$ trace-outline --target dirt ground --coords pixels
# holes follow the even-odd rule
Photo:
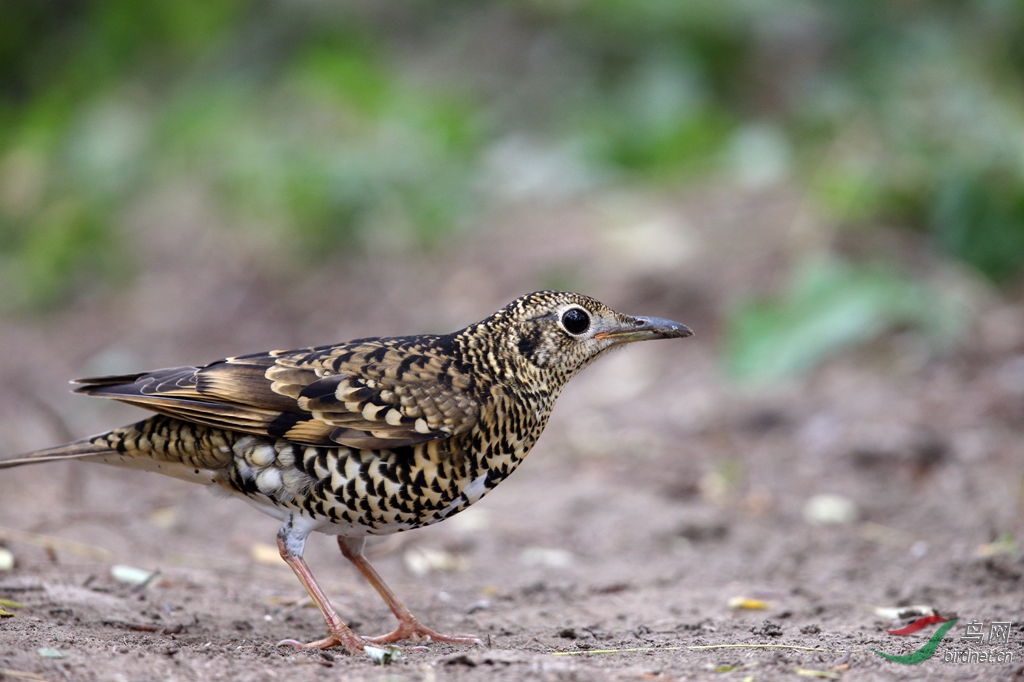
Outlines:
[[[1024,310],[983,291],[970,292],[972,334],[958,349],[937,356],[912,334],[898,333],[834,359],[805,378],[754,390],[732,387],[720,371],[721,318],[739,291],[776,284],[772,274],[792,243],[767,227],[757,247],[735,238],[755,218],[768,227],[792,216],[786,196],[766,197],[748,206],[715,195],[660,205],[655,212],[677,219],[632,250],[623,248],[615,210],[578,208],[459,236],[460,244],[420,260],[387,251],[323,272],[267,268],[259,244],[240,253],[222,233],[180,232],[193,208],[139,211],[138,280],[127,291],[90,296],[69,311],[43,318],[6,318],[0,327],[0,424],[6,449],[25,451],[137,418],[134,410],[67,394],[65,380],[76,376],[212,360],[225,355],[370,335],[449,330],[481,318],[519,293],[566,281],[623,311],[677,318],[698,330],[696,338],[633,347],[605,358],[569,385],[541,442],[516,474],[470,510],[441,525],[381,540],[372,547],[373,562],[422,620],[439,630],[480,635],[483,646],[405,646],[398,661],[384,667],[337,652],[299,652],[274,645],[279,639],[322,637],[323,621],[272,548],[277,524],[248,506],[184,482],[78,462],[0,472],[0,545],[14,554],[14,568],[0,572],[0,598],[17,602],[0,621],[0,680],[530,680],[1019,679],[1024,677],[1024,556],[1001,536],[1021,537],[1024,501]],[[339,611],[357,631],[373,635],[391,627],[390,614],[338,554],[332,538],[313,536],[306,557]],[[924,604],[959,622],[923,664],[902,666],[872,653],[908,654],[925,644],[935,627],[901,638],[884,632],[914,620],[885,618],[877,608]],[[1011,624],[1007,644],[963,640],[970,622]],[[990,653],[1004,662],[944,661],[966,649]],[[125,581],[117,565],[157,572],[145,585]],[[693,211],[715,229],[690,227]]]

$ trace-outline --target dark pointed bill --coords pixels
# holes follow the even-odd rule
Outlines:
[[[622,324],[594,333],[594,339],[613,339],[624,342],[665,338],[684,338],[693,335],[693,331],[684,324],[663,318],[641,316],[625,317]]]

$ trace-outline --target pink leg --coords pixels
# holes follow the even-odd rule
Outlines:
[[[329,634],[326,638],[306,643],[291,639],[280,641],[278,645],[289,645],[299,649],[323,649],[340,645],[353,655],[363,655],[365,642],[348,628],[338,615],[321,589],[301,555],[289,550],[284,538],[279,536],[277,542],[280,553],[285,562],[289,565],[302,585],[324,616]]]
[[[437,641],[461,644],[482,644],[481,639],[471,635],[444,635],[422,625],[386,584],[378,573],[362,554],[362,539],[351,540],[338,536],[338,542],[341,552],[357,569],[378,593],[398,620],[398,626],[393,632],[377,637],[364,637],[364,641],[376,644],[387,643],[408,639],[415,641]]]

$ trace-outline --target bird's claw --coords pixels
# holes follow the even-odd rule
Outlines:
[[[397,628],[393,631],[384,635],[373,637],[365,636],[361,638],[366,642],[374,645],[387,644],[407,640],[414,642],[441,642],[468,645],[482,645],[483,641],[477,636],[466,634],[446,635],[435,631],[415,621],[413,622],[400,622]]]
[[[362,655],[366,645],[383,645],[407,640],[416,643],[441,642],[466,645],[482,645],[483,641],[477,636],[466,634],[446,635],[435,631],[416,622],[401,622],[395,630],[384,635],[372,637],[368,636],[356,636],[354,640],[342,633],[333,633],[322,639],[306,642],[293,639],[285,639],[277,642],[277,646],[288,646],[298,650],[320,650],[340,646],[353,655]]]
[[[349,653],[355,655],[360,655],[364,653],[364,644],[358,636],[354,641],[347,637],[331,634],[324,638],[308,642],[303,642],[293,639],[285,639],[277,642],[276,646],[290,646],[297,650],[319,650],[326,649],[337,646],[342,646]]]

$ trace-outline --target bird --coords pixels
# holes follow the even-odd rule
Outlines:
[[[485,319],[452,333],[360,338],[342,343],[233,356],[207,364],[75,380],[77,393],[120,401],[154,413],[141,421],[55,447],[0,458],[0,468],[74,458],[151,471],[226,490],[280,521],[276,548],[323,615],[327,636],[309,643],[290,639],[278,643],[301,649],[339,647],[360,656],[368,646],[405,640],[479,644],[475,635],[446,635],[422,625],[363,555],[367,537],[395,533],[440,522],[472,505],[511,474],[531,450],[546,425],[558,395],[572,377],[609,350],[635,341],[689,337],[693,332],[684,324],[666,319],[621,314],[583,293],[543,290],[521,296]],[[339,617],[302,556],[311,532],[335,535],[340,550],[383,600],[398,621],[394,631],[377,637],[360,637]]]

